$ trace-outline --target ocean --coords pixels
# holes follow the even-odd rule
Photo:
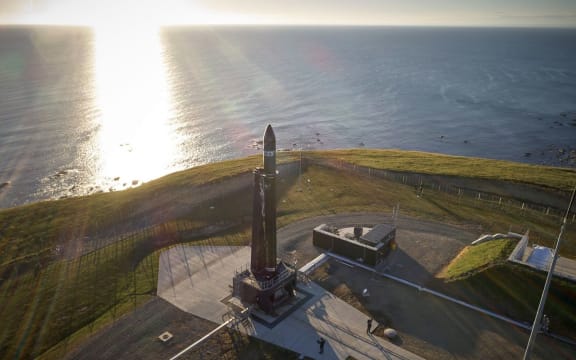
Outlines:
[[[411,28],[407,27],[175,27],[154,31],[150,29],[98,29],[62,27],[5,27],[0,27],[0,207],[9,207],[35,201],[129,188],[181,169],[257,153],[265,124],[273,124],[280,149],[389,148],[435,152],[571,167],[576,166],[576,29]]]

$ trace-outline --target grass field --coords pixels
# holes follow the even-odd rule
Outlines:
[[[492,266],[506,262],[508,257],[516,245],[517,240],[513,239],[498,239],[472,246],[468,246],[461,251],[460,254],[437,275],[440,278],[447,280],[454,280],[464,278],[487,269]]]
[[[214,199],[218,212],[193,207],[185,216],[155,222],[155,218],[146,219],[147,226],[126,234],[122,231],[124,222],[148,216],[142,208],[153,208],[165,195],[180,191],[184,192],[199,185],[220,182],[251,170],[261,160],[255,156],[250,158],[208,165],[174,174],[130,190],[55,201],[48,201],[0,211],[0,321],[3,325],[0,331],[0,352],[10,358],[32,358],[44,354],[46,358],[59,358],[64,351],[106,324],[138,306],[155,294],[159,249],[181,242],[202,241],[212,244],[247,244],[249,237],[249,221],[237,221],[249,217],[251,210],[251,195],[249,190]],[[551,245],[558,231],[558,219],[528,212],[517,212],[505,207],[486,207],[474,201],[431,192],[419,198],[412,187],[386,180],[369,178],[322,167],[309,166],[299,178],[288,179],[282,186],[278,207],[278,228],[306,217],[343,212],[389,212],[399,203],[403,215],[457,224],[481,226],[487,232],[503,232],[513,225],[517,231],[530,228],[532,236],[541,240],[543,245]],[[104,236],[113,240],[103,247],[81,256],[63,258],[58,249],[64,244],[74,244],[75,239],[84,238],[97,239]],[[234,227],[212,237],[202,238],[187,235],[193,230],[215,224],[236,223]],[[555,179],[562,190],[573,180],[574,172],[553,168],[564,180]],[[576,244],[568,244],[561,251],[570,256],[576,255]],[[296,154],[282,153],[283,161],[296,160]],[[346,156],[341,152],[310,155],[316,156]],[[521,171],[514,171],[514,163],[507,163],[506,167],[518,177]],[[540,181],[528,176],[513,181],[527,182]],[[565,236],[574,236],[575,232],[572,225]],[[413,153],[407,151],[405,162],[414,157]],[[376,162],[378,152],[374,152],[371,156]],[[430,161],[423,155],[422,162]]]
[[[337,150],[310,152],[307,156],[312,158],[327,159],[338,159],[359,165],[373,168],[424,174],[445,175],[507,181],[530,184],[570,191],[576,186],[576,169],[551,167],[518,163],[506,161],[447,155],[415,151],[370,149],[362,150],[352,149],[354,150]]]

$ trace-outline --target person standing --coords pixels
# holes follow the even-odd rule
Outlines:
[[[550,318],[545,314],[544,313],[542,320],[542,329],[545,333],[549,333],[550,327]]]
[[[370,334],[371,333],[372,321],[373,321],[372,318],[369,318],[367,321],[367,334]]]
[[[319,345],[319,353],[322,354],[324,349],[325,340],[321,337],[320,338],[317,342]]]

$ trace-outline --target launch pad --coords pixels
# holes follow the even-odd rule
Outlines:
[[[313,297],[314,295],[298,287],[294,289],[294,295],[286,298],[282,301],[276,302],[275,305],[273,314],[269,314],[257,307],[250,308],[249,314],[253,320],[270,329],[273,328],[301,307],[305,303]],[[240,312],[245,308],[238,297],[229,296],[225,299],[222,302],[235,311]]]
[[[239,298],[244,304],[257,305],[259,309],[270,315],[281,315],[279,308],[292,301],[296,294],[296,288],[297,274],[295,269],[289,267],[284,262],[279,262],[276,268],[276,274],[268,279],[262,278],[258,278],[255,274],[248,270],[235,274],[233,281],[233,296]]]
[[[277,310],[295,296],[297,273],[294,267],[282,261],[277,258],[276,221],[276,141],[273,128],[269,124],[265,131],[263,139],[263,168],[256,168],[253,172],[254,176],[252,232],[250,269],[236,272],[233,279],[233,296],[238,298],[244,304],[257,306],[261,310],[269,315],[277,314]]]

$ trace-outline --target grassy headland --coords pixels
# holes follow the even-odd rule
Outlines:
[[[332,160],[339,159],[347,162],[378,169],[434,175],[443,175],[506,181],[530,184],[555,189],[569,191],[576,185],[576,169],[552,167],[526,164],[500,160],[457,156],[414,151],[369,149],[365,150],[353,150],[346,150],[314,151],[307,153],[307,157]]]
[[[206,201],[186,207],[178,203],[181,198],[195,196],[195,191],[208,191],[206,185],[235,181],[237,176],[249,172],[260,163],[260,157],[253,157],[208,165],[176,173],[126,191],[93,195],[85,197],[43,202],[0,211],[0,321],[3,325],[0,335],[0,352],[10,357],[31,358],[44,354],[56,359],[77,340],[84,338],[99,327],[135,307],[155,294],[159,249],[182,242],[201,241],[211,244],[247,244],[249,237],[249,219],[251,211],[251,188],[231,193],[216,193]],[[281,183],[278,213],[278,227],[303,218],[342,212],[390,212],[393,207],[400,203],[402,214],[455,224],[480,226],[486,232],[500,232],[512,226],[517,232],[527,229],[546,246],[552,244],[558,231],[558,219],[531,212],[522,212],[503,206],[488,206],[470,199],[464,199],[438,192],[429,192],[417,198],[413,187],[384,179],[372,178],[315,165],[311,162],[299,178],[295,175]],[[565,191],[576,183],[576,172],[564,169],[540,167],[506,162],[501,176],[494,171],[493,177],[501,180],[544,185]],[[394,151],[395,170],[446,173],[450,167],[450,156]],[[369,150],[304,153],[305,157],[354,162],[371,160],[364,165],[386,168],[390,153]],[[465,158],[458,158],[454,166],[463,170],[449,174],[485,178],[485,168],[496,169],[500,162],[481,159],[482,166],[465,166]],[[202,236],[201,229],[220,224],[222,231]],[[576,256],[576,245],[568,243],[561,251],[570,256]],[[283,161],[297,160],[299,153],[280,153]],[[80,243],[96,243],[90,252],[83,251]],[[572,237],[576,234],[572,225],[565,236]],[[178,212],[171,211],[177,205],[185,209]],[[52,352],[45,352],[56,345]]]

